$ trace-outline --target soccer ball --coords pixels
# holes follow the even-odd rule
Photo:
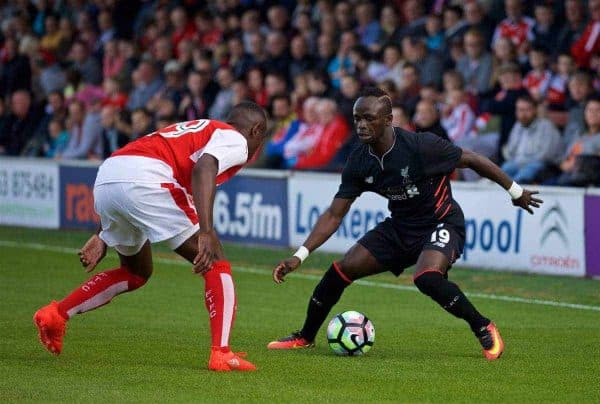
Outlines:
[[[355,311],[346,311],[333,317],[329,323],[327,329],[327,337],[329,345],[335,354],[352,356],[361,355],[369,351],[373,345],[375,337],[375,331],[372,322],[362,313]]]

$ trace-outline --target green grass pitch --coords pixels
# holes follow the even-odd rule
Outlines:
[[[259,368],[259,372],[216,374],[206,370],[209,342],[208,319],[203,305],[203,281],[191,273],[191,269],[163,247],[155,248],[155,272],[149,283],[139,291],[117,297],[109,306],[74,318],[69,324],[63,354],[54,358],[40,346],[31,318],[36,309],[50,300],[60,298],[87,278],[73,252],[87,239],[88,233],[23,229],[0,227],[0,401],[73,402],[348,402],[600,402],[600,285],[597,281],[479,271],[455,268],[450,276],[470,295],[478,308],[497,323],[507,345],[502,359],[487,363],[466,324],[450,316],[411,287],[411,271],[398,278],[384,274],[350,287],[334,310],[338,312],[352,309],[364,312],[375,323],[376,339],[372,351],[360,358],[335,357],[329,350],[322,329],[315,349],[289,352],[269,352],[266,343],[301,326],[307,301],[321,273],[337,255],[316,254],[312,255],[299,273],[290,275],[286,283],[277,287],[270,279],[270,269],[289,252],[226,244],[226,251],[234,266],[239,308],[233,336],[233,349],[248,351],[248,356]],[[100,267],[106,269],[116,265],[116,254],[110,253]],[[539,301],[574,303],[579,307],[546,306]],[[491,299],[490,294],[526,299],[521,302]]]

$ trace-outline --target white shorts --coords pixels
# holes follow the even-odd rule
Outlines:
[[[199,230],[197,215],[191,198],[184,188],[175,183],[144,183],[115,182],[94,185],[94,206],[101,220],[102,231],[99,236],[108,246],[114,247],[122,255],[130,256],[138,253],[148,239],[152,243],[166,241],[171,249],[175,249]]]

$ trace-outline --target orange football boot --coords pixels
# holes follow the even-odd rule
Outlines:
[[[241,358],[246,356],[244,352],[235,353],[231,351],[223,352],[217,346],[216,348],[212,348],[208,366],[209,370],[218,371],[253,371],[257,370],[256,366],[250,362]]]
[[[504,350],[504,343],[496,326],[492,321],[488,326],[482,328],[478,334],[478,337],[483,349],[483,353],[487,360],[495,360],[499,358],[502,354]]]
[[[307,348],[311,348],[315,346],[314,342],[309,341],[302,337],[299,331],[295,331],[291,335],[282,338],[278,340],[270,342],[267,347],[268,349],[277,350],[300,349]]]
[[[67,320],[59,313],[57,301],[52,301],[51,303],[39,309],[33,316],[33,320],[38,329],[39,336],[39,340],[49,352],[55,355],[59,355],[61,353],[63,345],[63,340],[66,330],[66,324]]]

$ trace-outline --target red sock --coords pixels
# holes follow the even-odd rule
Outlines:
[[[224,352],[229,351],[229,338],[235,317],[236,309],[236,298],[233,281],[231,274],[231,267],[229,261],[216,261],[208,272],[204,274],[205,284],[205,303],[209,314],[212,346],[214,348],[219,348]]]
[[[147,280],[126,270],[124,267],[119,268],[99,273],[95,275],[58,303],[59,312],[67,320],[75,314],[83,313],[95,309],[108,303],[116,296],[122,293],[134,290],[144,285]]]

